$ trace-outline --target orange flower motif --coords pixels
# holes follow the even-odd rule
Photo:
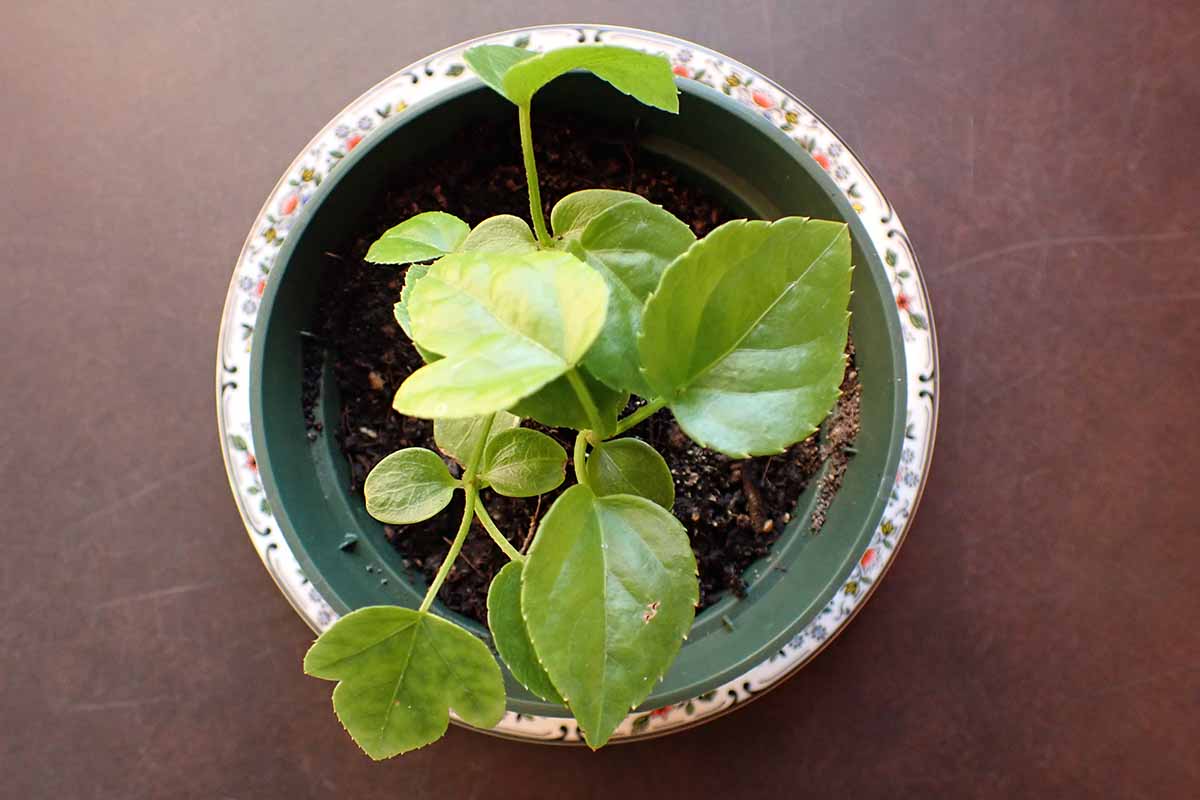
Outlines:
[[[257,463],[255,457],[251,454],[247,454],[246,466],[252,471],[257,472]]]
[[[671,712],[672,708],[671,706],[665,706],[654,710],[651,713],[652,716],[659,717],[663,717],[667,716]]]
[[[829,158],[824,154],[813,152],[812,155],[815,160],[821,165],[823,169],[828,170],[831,165]]]
[[[898,308],[903,311],[909,311],[911,300],[905,293],[901,292],[896,297],[896,303]]]
[[[280,213],[286,216],[293,213],[299,205],[299,198],[298,194],[293,193],[284,199],[280,206]]]
[[[255,290],[258,297],[262,297],[264,293],[266,284],[266,279],[261,279],[258,283]]]
[[[345,148],[347,152],[351,151],[361,142],[363,137],[359,134],[355,134],[347,138]]]
[[[876,561],[877,553],[875,548],[868,548],[865,552],[860,560],[860,564],[863,569],[869,569],[872,564]]]
[[[684,65],[680,64],[674,66],[672,71],[676,75],[685,78],[690,78],[691,76],[690,70]]]
[[[762,91],[757,90],[752,93],[752,98],[755,104],[763,108],[768,109],[774,107],[774,102],[771,97]]]

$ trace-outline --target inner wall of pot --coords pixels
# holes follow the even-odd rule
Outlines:
[[[798,513],[767,557],[747,570],[747,598],[726,597],[699,615],[678,661],[645,705],[655,707],[696,695],[740,674],[779,648],[827,603],[853,566],[879,520],[898,456],[898,426],[902,424],[903,357],[886,276],[851,208],[817,164],[764,119],[713,91],[685,81],[679,116],[648,109],[592,77],[568,75],[539,92],[534,107],[534,125],[540,108],[574,112],[586,117],[637,119],[644,148],[672,165],[682,180],[698,184],[747,216],[770,219],[792,213],[851,222],[855,264],[852,326],[863,393],[859,455],[852,461],[820,535],[808,533],[814,485],[797,501]],[[327,369],[317,413],[326,431],[314,444],[307,440],[300,402],[301,354],[299,331],[311,329],[325,250],[335,249],[398,165],[426,157],[456,133],[484,117],[516,121],[515,109],[490,90],[466,86],[400,114],[335,169],[305,209],[281,253],[259,317],[268,323],[256,333],[256,365],[262,371],[254,393],[257,449],[267,458],[264,476],[279,522],[314,584],[339,612],[382,602],[417,606],[426,587],[421,575],[405,569],[397,553],[348,487],[348,468],[333,435],[339,424],[340,402],[335,381]],[[552,714],[556,708],[535,699],[506,674],[511,707],[525,713]],[[438,611],[485,637],[482,625],[442,608]],[[348,532],[358,535],[358,545],[348,553],[337,547]]]

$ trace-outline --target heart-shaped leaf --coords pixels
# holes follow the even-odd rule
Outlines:
[[[463,56],[467,66],[491,88],[498,93],[507,97],[504,87],[504,77],[510,68],[521,61],[534,57],[536,54],[525,49],[502,45],[478,45],[465,51]]]
[[[562,704],[562,700],[539,661],[530,641],[521,612],[520,603],[522,563],[513,561],[504,566],[494,578],[489,589],[487,602],[488,612],[488,623],[497,651],[516,679],[530,691],[545,700]]]
[[[418,214],[385,232],[369,249],[365,257],[368,262],[386,264],[400,264],[434,259],[456,250],[466,238],[470,230],[466,222],[448,213],[436,211]]]
[[[437,418],[477,416],[505,409],[554,380],[578,363],[602,328],[609,294],[606,283],[596,271],[573,256],[555,250],[526,253],[462,253],[443,257],[414,287],[408,302],[415,342],[444,357],[415,371],[398,390],[394,402],[395,409],[410,416]]]
[[[513,428],[498,433],[489,439],[483,459],[482,478],[499,494],[511,497],[531,497],[548,492],[559,486],[565,478],[566,451],[553,438],[541,432],[525,428]]]
[[[776,453],[814,432],[836,400],[844,369],[844,351],[848,331],[851,266],[850,241],[846,224],[792,217],[772,223],[740,220],[721,225],[666,268],[658,288],[645,305],[639,349],[644,374],[654,393],[667,398],[680,426],[695,442],[735,457]]]
[[[551,212],[551,224],[554,234],[559,237],[578,236],[594,218],[615,205],[627,202],[649,203],[641,196],[630,192],[606,189],[585,189],[568,194],[555,204]]]
[[[608,385],[645,397],[650,396],[650,389],[639,368],[638,340],[645,301],[658,285],[661,275],[668,265],[691,246],[696,239],[690,228],[664,209],[646,202],[629,201],[611,206],[591,219],[576,242],[569,244],[569,250],[595,268],[605,279],[611,292],[604,328],[589,351],[584,362],[591,372]]]
[[[604,744],[632,707],[642,702],[672,663],[692,622],[698,595],[695,560],[686,533],[677,519],[654,502],[641,497],[618,495],[599,498],[584,485],[575,485],[559,496],[541,524],[523,568],[521,605],[530,637],[543,667],[583,728],[586,741],[594,749]]]
[[[386,456],[371,471],[364,485],[367,511],[376,519],[389,524],[410,524],[430,518],[448,505],[459,483],[449,472],[446,465],[438,455],[424,448],[405,448]]]
[[[592,424],[583,405],[566,377],[560,377],[520,401],[511,409],[513,413],[529,418],[549,427],[568,427],[577,430],[589,429]],[[618,414],[628,405],[629,393],[614,390],[595,378],[584,368],[579,367],[578,371],[590,393],[604,424],[603,429],[596,432],[603,436],[611,435],[615,430]]]
[[[489,428],[488,419],[494,415],[452,419],[438,419],[434,421],[434,439],[439,449],[445,454],[465,466],[477,447],[486,426],[489,441],[502,432],[520,426],[520,418],[504,411],[495,413]]]
[[[507,252],[511,253],[532,252],[538,249],[535,237],[527,224],[521,218],[511,215],[499,215],[488,218],[472,229],[459,249],[462,252]]]
[[[589,454],[586,464],[586,472],[591,489],[599,496],[622,494],[637,495],[653,501],[668,511],[672,511],[675,495],[674,480],[669,467],[659,452],[642,440],[633,437],[600,442]]]
[[[361,608],[341,618],[316,641],[304,658],[305,674],[339,682],[333,692],[333,707],[346,730],[371,758],[379,760],[419,748],[440,738],[447,729],[449,708],[470,725],[487,729],[499,723],[505,711],[505,691],[501,671],[487,647],[468,631],[426,612],[391,606]]]
[[[503,94],[518,106],[529,104],[534,94],[543,86],[563,74],[578,69],[589,71],[642,103],[674,113],[678,113],[678,93],[670,63],[665,57],[645,53],[627,48],[603,45],[584,45],[557,49],[517,61],[514,56],[505,56],[513,59],[503,72]],[[490,72],[499,75],[499,69]],[[489,68],[497,61],[493,58]]]

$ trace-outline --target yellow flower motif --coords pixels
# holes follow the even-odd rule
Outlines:
[[[301,173],[301,180],[304,182],[309,182],[313,180],[315,174],[313,168],[304,168]]]
[[[726,84],[731,87],[735,87],[741,85],[741,80],[739,76],[735,73],[726,77]]]
[[[404,111],[407,107],[407,103],[403,101],[399,101],[394,105],[393,110],[396,112]]]
[[[274,242],[277,237],[277,232],[274,227],[270,227],[265,231],[263,235],[267,242]]]
[[[881,533],[885,536],[890,535],[894,530],[894,526],[891,520],[885,520],[880,527]]]
[[[858,583],[855,581],[851,581],[846,584],[844,588],[844,593],[849,596],[856,596],[858,592]]]
[[[852,203],[852,206],[856,212],[861,213],[864,211],[864,206],[859,202],[856,201]]]
[[[787,123],[795,125],[799,120],[799,116],[797,112],[793,111],[786,111],[785,114],[785,119]]]

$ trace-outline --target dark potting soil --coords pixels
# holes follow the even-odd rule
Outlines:
[[[333,433],[349,464],[352,490],[359,493],[368,473],[379,460],[397,449],[413,446],[434,447],[431,422],[394,413],[390,402],[400,383],[423,362],[393,317],[405,269],[367,264],[362,259],[370,244],[386,229],[421,211],[445,210],[474,225],[501,212],[527,217],[528,203],[516,126],[487,123],[475,126],[419,167],[392,175],[355,234],[327,256],[312,335],[305,340],[303,406],[312,440],[322,433],[314,414],[324,364],[330,363],[342,398],[341,419]],[[723,592],[745,593],[743,574],[750,564],[766,555],[789,521],[796,499],[829,460],[831,467],[822,477],[812,529],[818,531],[845,470],[859,426],[859,386],[851,343],[841,399],[820,433],[775,456],[738,460],[698,447],[679,428],[668,411],[662,410],[629,432],[652,444],[669,463],[677,485],[674,512],[687,528],[699,567],[701,608],[712,604]],[[636,145],[636,125],[598,127],[576,117],[541,114],[535,130],[535,148],[546,213],[564,195],[583,188],[618,188],[639,193],[686,221],[699,237],[735,215],[713,196],[685,184]],[[486,620],[486,595],[491,579],[507,560],[477,523],[438,596],[449,608],[481,621]],[[431,579],[441,564],[461,516],[462,497],[431,519],[412,526],[386,526],[386,533],[407,564]],[[520,550],[526,548],[542,515],[571,478],[560,490],[534,499],[504,498],[484,489],[482,496],[498,526]],[[551,434],[571,453],[574,434],[527,423]]]

